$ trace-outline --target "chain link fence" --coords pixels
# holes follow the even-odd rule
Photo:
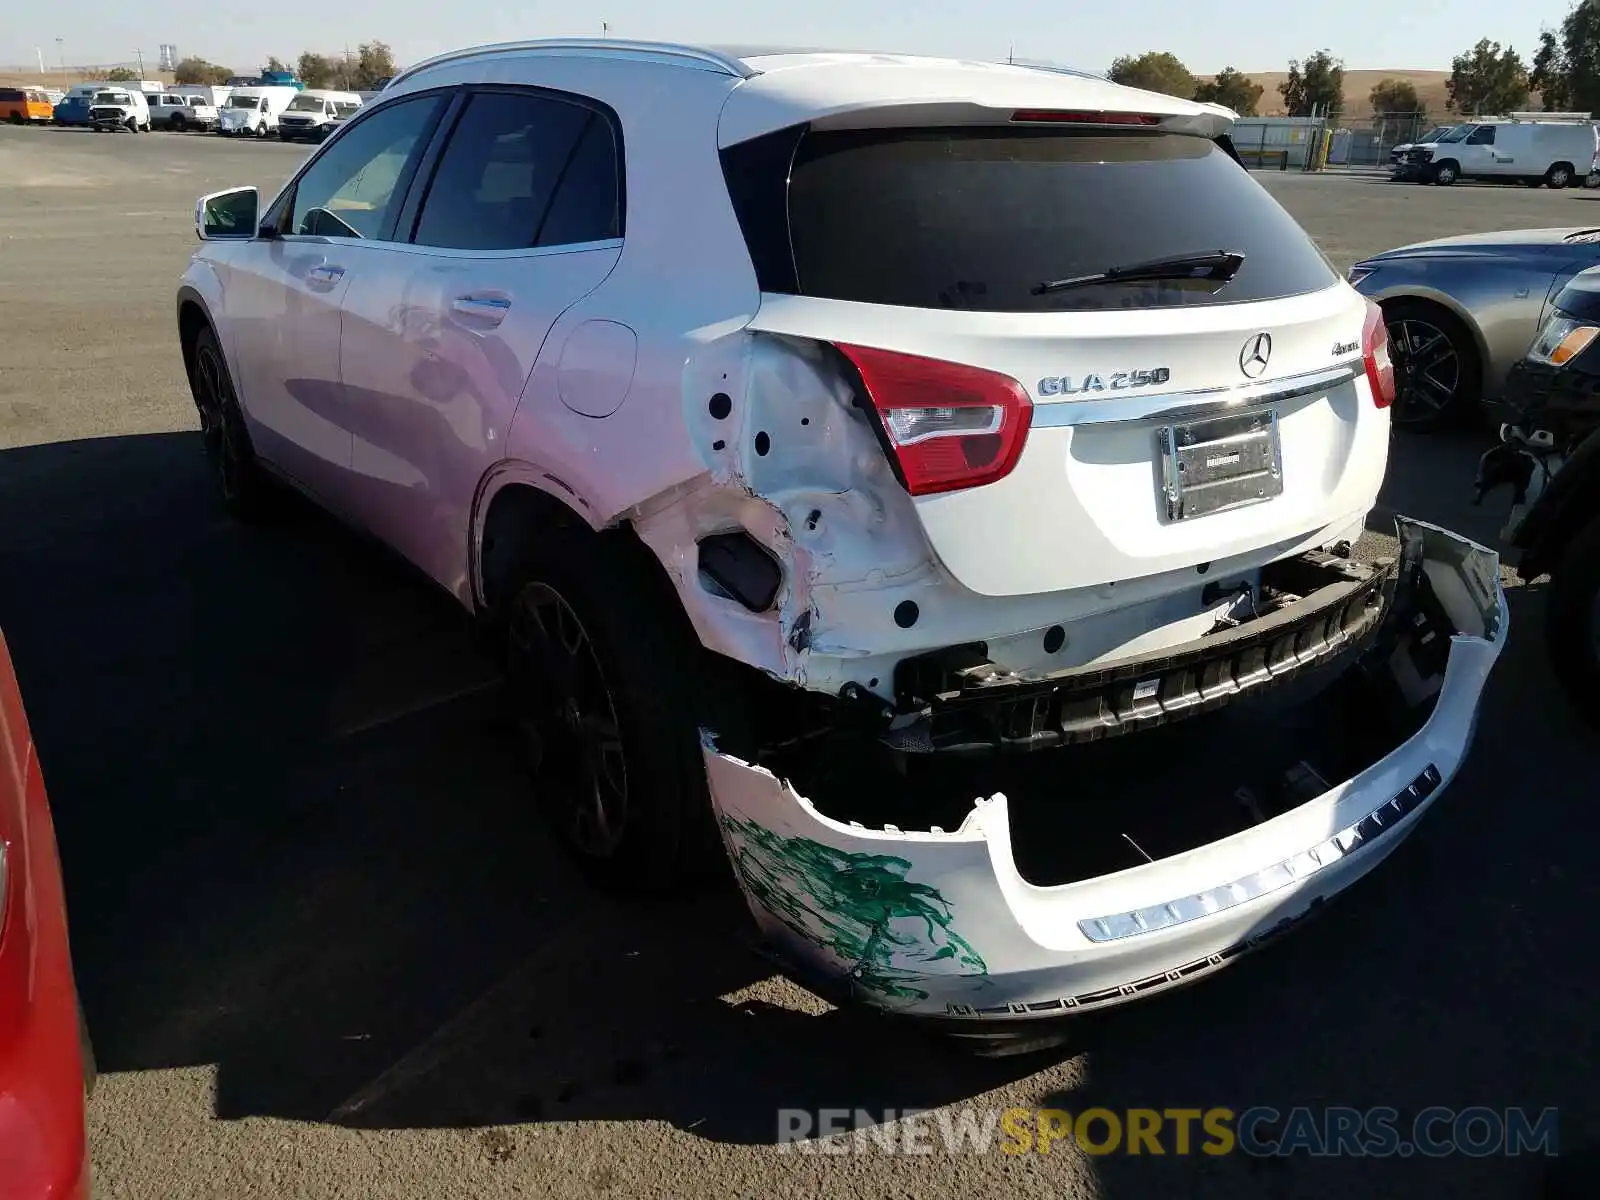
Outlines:
[[[1425,113],[1376,113],[1360,121],[1333,122],[1326,162],[1328,166],[1347,167],[1386,167],[1391,165],[1394,147],[1419,142],[1441,125],[1440,121],[1429,118]]]
[[[1321,164],[1327,122],[1320,118],[1271,117],[1245,117],[1235,123],[1230,133],[1231,139],[1245,165],[1252,168],[1301,171],[1318,169]]]
[[[1245,117],[1233,126],[1231,138],[1246,165],[1256,169],[1314,171],[1332,168],[1389,168],[1396,147],[1422,141],[1441,124],[1420,113],[1379,113],[1348,121],[1337,113],[1326,117]]]

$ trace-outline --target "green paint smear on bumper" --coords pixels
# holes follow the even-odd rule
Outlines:
[[[783,837],[754,822],[724,817],[734,864],[751,898],[796,934],[828,950],[850,967],[847,976],[864,988],[890,999],[925,1000],[928,994],[914,984],[930,976],[986,977],[985,961],[952,927],[952,908],[936,888],[907,879],[912,863],[896,856],[842,851],[805,837]]]

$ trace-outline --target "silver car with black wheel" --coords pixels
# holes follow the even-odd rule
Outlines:
[[[1562,227],[1462,235],[1404,246],[1358,261],[1348,274],[1351,284],[1381,305],[1389,331],[1399,390],[1392,418],[1396,426],[1427,432],[1479,420],[1481,405],[1497,406],[1503,400],[1508,373],[1527,351],[1562,286],[1581,270],[1600,264],[1600,227]]]

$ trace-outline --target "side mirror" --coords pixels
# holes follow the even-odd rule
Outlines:
[[[195,219],[196,232],[200,240],[246,240],[257,236],[260,213],[260,201],[258,189],[254,187],[241,187],[204,195],[197,201]]]

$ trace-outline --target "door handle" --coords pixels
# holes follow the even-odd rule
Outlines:
[[[337,283],[343,276],[346,270],[341,266],[326,264],[322,264],[309,269],[307,273],[308,284],[312,286],[331,287]]]
[[[466,295],[454,298],[451,303],[451,312],[476,324],[492,327],[498,326],[504,319],[511,306],[511,299],[500,296],[490,296]]]

